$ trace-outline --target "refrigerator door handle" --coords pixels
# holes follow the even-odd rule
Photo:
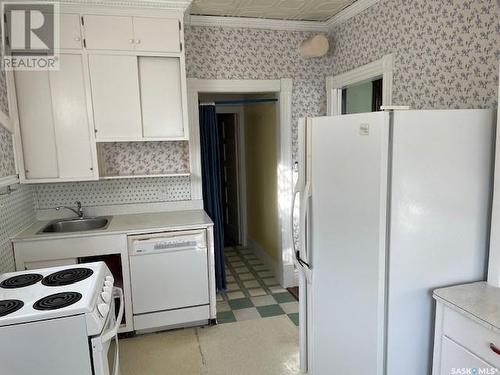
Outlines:
[[[308,248],[308,242],[307,238],[308,234],[307,227],[307,219],[309,211],[310,191],[310,184],[311,183],[307,182],[302,195],[302,199],[300,207],[299,233],[300,249],[296,253],[297,260],[301,266],[307,269],[312,269],[309,263]]]

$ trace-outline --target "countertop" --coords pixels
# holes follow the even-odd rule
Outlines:
[[[477,282],[468,284],[460,285],[444,288],[434,290],[433,296],[437,300],[443,303],[450,308],[470,318],[489,329],[493,330],[500,334],[500,288],[489,285],[485,282]]]
[[[190,210],[186,211],[157,212],[153,213],[130,214],[113,215],[109,226],[105,229],[66,233],[51,233],[38,234],[36,233],[53,220],[37,221],[25,230],[12,239],[13,242],[52,239],[83,237],[116,234],[137,234],[166,231],[201,228],[205,228],[213,225],[212,221],[203,210]]]

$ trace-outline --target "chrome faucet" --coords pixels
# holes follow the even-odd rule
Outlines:
[[[71,207],[65,206],[56,207],[55,210],[59,211],[60,209],[64,208],[72,211],[73,212],[81,219],[84,217],[84,213],[81,202],[80,201],[76,201],[75,203],[77,206],[77,208],[76,209]]]

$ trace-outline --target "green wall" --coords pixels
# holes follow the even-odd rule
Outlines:
[[[278,215],[277,192],[277,149],[278,141],[276,103],[264,103],[245,106],[244,112],[245,124],[245,155],[246,161],[247,215],[248,234],[249,238],[255,241],[274,259],[278,259],[279,252],[278,241]]]
[[[372,112],[372,88],[373,84],[369,81],[364,83],[350,86],[347,87],[347,101],[346,106],[347,114],[359,113]]]

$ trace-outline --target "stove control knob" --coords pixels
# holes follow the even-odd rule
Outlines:
[[[104,286],[106,287],[103,287],[103,292],[108,293],[111,297],[112,292],[112,288],[108,286]]]
[[[104,304],[99,304],[97,307],[99,312],[102,317],[104,317],[108,314],[109,310],[110,309],[108,305],[103,303]]]
[[[106,292],[102,292],[101,295],[103,301],[107,303],[109,303],[111,299],[111,297],[110,293]]]
[[[113,282],[109,280],[105,281],[104,285],[107,287],[111,287],[113,286]]]
[[[112,284],[114,281],[114,280],[113,276],[106,276],[105,279],[105,281],[110,281]]]

